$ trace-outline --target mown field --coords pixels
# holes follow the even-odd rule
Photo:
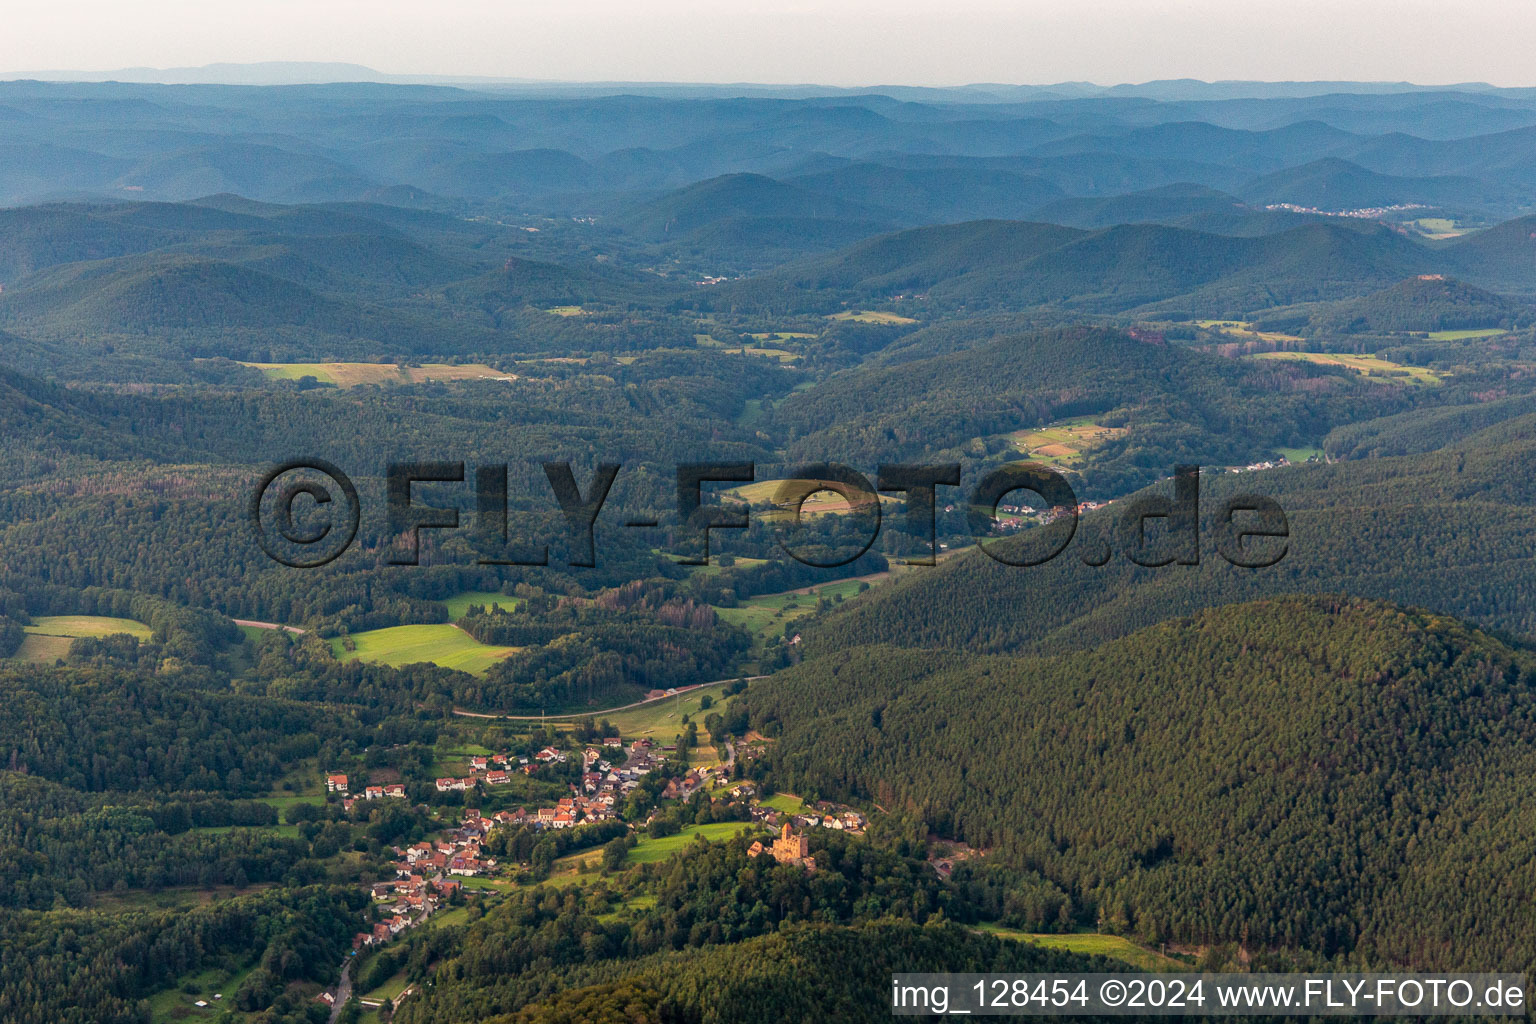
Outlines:
[[[860,592],[861,580],[845,580],[811,588],[808,593],[790,592],[753,597],[732,608],[715,606],[716,613],[730,623],[740,626],[761,637],[780,632],[785,624],[813,612],[821,597],[834,601],[839,597],[848,600]]]
[[[345,388],[368,384],[401,383],[422,383],[430,380],[443,381],[486,379],[504,381],[517,380],[516,375],[496,370],[483,364],[452,364],[432,363],[406,367],[391,363],[345,362],[301,363],[261,363],[250,362],[242,364],[259,369],[271,380],[298,380],[306,376],[314,377],[319,382]]]
[[[697,346],[728,355],[748,354],[776,358],[782,362],[788,362],[799,358],[799,354],[787,349],[762,344],[749,346],[730,345],[715,338],[711,335],[701,334],[694,337]],[[800,335],[787,333],[778,335],[760,334],[749,335],[756,341],[790,341],[797,338],[814,337],[810,335]]]
[[[791,815],[804,813],[806,805],[802,799],[794,794],[784,793],[777,793],[760,801],[761,805]]]
[[[1043,947],[1088,955],[1099,955],[1121,961],[1142,970],[1164,972],[1190,970],[1189,965],[1137,944],[1120,936],[1096,933],[1069,933],[1065,934],[1029,933],[989,924],[980,925],[982,930],[999,937],[1029,942]]]
[[[608,721],[626,741],[641,738],[669,742],[684,729],[681,721],[684,716],[694,717],[704,710],[701,706],[704,696],[711,697],[711,712],[721,709],[727,702],[722,699],[719,686],[706,686],[668,699],[651,702],[638,707],[597,716]]]
[[[850,321],[863,323],[897,325],[917,323],[915,319],[888,312],[865,310],[846,311],[830,315],[828,319],[843,321]]]
[[[481,644],[452,624],[434,624],[391,627],[350,635],[356,649],[346,650],[344,638],[334,638],[329,642],[336,657],[341,661],[361,660],[396,666],[425,662],[473,674],[483,673],[499,661],[521,649],[516,647],[498,647]]]
[[[1105,427],[1086,416],[1053,423],[1041,428],[1013,432],[1007,436],[1020,451],[1039,461],[1064,465],[1079,462],[1088,451],[1110,440],[1124,436],[1129,432],[1124,428]]]
[[[50,664],[65,657],[74,639],[91,637],[104,637],[116,634],[128,634],[140,641],[147,641],[153,636],[148,626],[135,620],[100,616],[49,616],[35,618],[32,624],[24,628],[25,636],[21,646],[13,657],[14,660]]]
[[[1196,320],[1196,326],[1238,338],[1271,342],[1294,342],[1304,340],[1297,336],[1276,332],[1264,332],[1254,330],[1250,322],[1230,320]]]
[[[470,607],[478,605],[489,608],[493,605],[499,605],[503,610],[511,611],[521,606],[523,602],[522,598],[510,596],[499,592],[467,591],[455,595],[442,601],[448,608],[450,620],[456,622],[465,617]]]
[[[1446,330],[1429,332],[1427,336],[1430,340],[1439,341],[1456,341],[1492,337],[1507,333],[1503,328],[1486,328],[1480,329]]]
[[[758,481],[725,490],[723,494],[746,502],[752,505],[774,504],[780,489],[787,481],[775,479]],[[801,507],[801,516],[813,516],[827,514],[846,514],[853,508],[842,495],[832,490],[818,490],[807,496]],[[764,513],[766,518],[789,515],[788,509],[775,509]],[[893,504],[897,499],[889,495],[877,495],[880,501]],[[821,480],[815,483],[829,483]]]
[[[1425,368],[1396,363],[1373,355],[1303,352],[1266,352],[1253,354],[1247,358],[1279,360],[1299,360],[1318,364],[1339,366],[1354,370],[1369,378],[1403,380],[1417,384],[1438,385],[1443,379],[1440,374]]]
[[[754,834],[767,832],[763,827],[749,822],[732,821],[687,826],[675,834],[660,838],[652,838],[642,834],[626,856],[626,865],[654,863],[665,860],[685,850],[693,843],[702,839],[707,842],[715,842],[731,839],[744,830]],[[601,847],[585,850],[557,859],[554,863],[549,883],[564,886],[582,880],[580,870],[583,864],[593,871],[602,859]]]

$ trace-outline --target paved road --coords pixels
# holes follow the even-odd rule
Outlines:
[[[507,715],[487,713],[476,713],[458,709],[454,709],[453,713],[460,716],[487,719],[519,721],[566,721],[597,717],[675,698],[677,693],[643,700],[622,706],[607,709],[569,714],[539,715]],[[736,681],[741,678],[746,678],[749,682],[766,678],[765,674],[745,677],[738,676],[679,689],[680,694],[690,693],[694,691]]]
[[[351,995],[351,984],[350,972],[354,959],[349,957],[343,964],[340,979],[329,1019],[331,1024],[337,1024],[344,1007]]]

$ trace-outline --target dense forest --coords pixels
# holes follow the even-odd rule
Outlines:
[[[1500,903],[1495,878],[1517,877],[1532,858],[1520,811],[1530,775],[1532,654],[1433,614],[1350,598],[1321,597],[1232,606],[1169,622],[1099,648],[1052,658],[980,658],[867,646],[807,662],[747,696],[751,727],[778,738],[767,764],[775,783],[802,793],[862,798],[927,819],[939,833],[992,849],[1001,861],[1043,874],[1094,910],[1098,926],[1163,941],[1299,948],[1360,963],[1527,963],[1536,945],[1514,905]]]

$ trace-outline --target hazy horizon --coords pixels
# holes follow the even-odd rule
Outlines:
[[[553,10],[538,5],[452,0],[430,6],[338,0],[325,6],[278,0],[257,7],[154,0],[131,8],[98,0],[69,0],[11,13],[0,60],[5,76],[64,71],[91,74],[127,69],[184,69],[224,63],[319,62],[359,64],[391,76],[485,77],[568,83],[615,82],[852,86],[953,86],[983,83],[1136,83],[1185,77],[1207,81],[1485,83],[1504,87],[1534,84],[1524,41],[1536,35],[1536,6],[1490,1],[1459,6],[1453,19],[1421,0],[1398,3],[1367,0],[1343,10],[1319,2],[1224,4],[1216,0],[1190,0],[1175,7],[1145,0],[1088,0],[1068,6],[1031,1],[961,0],[941,8],[914,0],[854,1],[837,5],[748,3],[726,11],[695,0],[665,0],[641,10],[610,0],[588,0]]]
[[[1348,85],[1371,89],[1536,88],[1536,84],[1499,85],[1482,79],[1434,81],[1406,79],[1320,78],[1205,78],[1186,74],[1144,79],[981,80],[940,84],[889,80],[838,83],[816,80],[786,81],[662,78],[575,78],[506,76],[445,72],[402,72],[349,61],[299,60],[268,60],[264,61],[221,61],[181,66],[129,65],[107,68],[44,68],[0,69],[0,81],[38,80],[62,83],[95,84],[114,82],[125,84],[341,84],[373,81],[381,84],[441,83],[478,83],[538,86],[615,86],[782,89],[815,89],[863,90],[887,88],[953,90],[995,88],[1044,89],[1073,86],[1089,90],[1131,89],[1165,83],[1188,82],[1217,87],[1230,85],[1317,86]]]

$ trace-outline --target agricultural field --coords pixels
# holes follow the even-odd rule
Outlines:
[[[763,332],[761,333],[750,333],[750,337],[759,342],[786,342],[809,339],[814,339],[818,335],[801,332]]]
[[[804,813],[806,805],[803,800],[794,794],[784,793],[777,793],[760,801],[761,805],[781,812],[786,814],[795,815]]]
[[[424,662],[473,674],[480,674],[520,649],[516,647],[499,647],[480,644],[456,626],[449,624],[432,624],[391,627],[350,635],[356,649],[348,651],[344,645],[345,638],[334,638],[329,642],[335,655],[340,661],[360,660],[381,663],[395,667]]]
[[[836,600],[840,595],[845,601],[858,594],[862,580],[845,580],[815,587],[804,593],[797,591],[753,597],[734,607],[714,607],[717,614],[726,621],[746,629],[760,639],[780,633],[786,623],[814,612],[819,599]]]
[[[874,324],[899,325],[917,323],[916,319],[902,316],[894,313],[868,310],[859,310],[855,311],[846,311],[828,316],[830,320],[849,321]]]
[[[780,488],[786,481],[782,480],[764,480],[731,488],[722,492],[726,496],[736,498],[754,506],[773,503]],[[841,495],[832,490],[819,490],[808,496],[801,507],[801,514],[808,517],[825,514],[847,514],[851,509],[850,503]],[[765,518],[773,518],[780,515],[788,515],[787,510],[781,509],[765,513]],[[877,495],[882,502],[893,503],[897,500],[888,495]]]
[[[546,310],[547,313],[558,316],[565,317],[570,317],[586,315],[588,311],[579,305],[565,305],[550,308]]]
[[[641,838],[635,847],[630,850],[626,860],[627,864],[653,863],[667,859],[685,849],[700,837],[709,842],[715,842],[734,838],[740,831],[758,832],[763,831],[761,827],[748,822],[735,821],[688,826],[676,834],[659,839]]]
[[[25,636],[21,646],[13,657],[14,660],[36,663],[51,663],[67,656],[70,645],[75,639],[90,637],[97,638],[126,633],[142,642],[151,639],[152,633],[148,626],[135,620],[100,616],[48,616],[35,618],[32,624],[24,628]]]
[[[1438,240],[1456,237],[1467,233],[1470,229],[1463,227],[1454,219],[1430,217],[1414,220],[1410,224],[1430,239]]]
[[[1441,383],[1443,378],[1440,374],[1425,368],[1396,363],[1376,356],[1336,353],[1296,352],[1257,352],[1248,359],[1296,360],[1343,367],[1354,370],[1369,378],[1406,380],[1416,384],[1432,385]]]
[[[390,363],[345,362],[305,363],[263,363],[248,362],[241,364],[259,369],[271,380],[298,380],[308,375],[321,383],[347,388],[368,384],[413,384],[433,381],[478,380],[486,379],[507,382],[518,380],[517,376],[480,364],[450,364],[432,363],[406,367]]]
[[[149,1020],[153,1024],[170,1024],[181,1021],[214,1020],[233,1008],[225,1005],[231,1001],[246,977],[254,969],[253,965],[233,971],[212,968],[181,978],[176,986],[164,990],[150,997],[148,1001]],[[207,1003],[206,1007],[196,1007],[198,1000]],[[194,988],[195,992],[183,991],[187,987]]]
[[[1314,447],[1298,448],[1279,447],[1275,449],[1277,453],[1283,456],[1292,464],[1303,464],[1310,458],[1315,457],[1322,460],[1324,454],[1323,449]]]
[[[1085,416],[1051,424],[1045,427],[1014,432],[1007,436],[1020,451],[1039,461],[1061,465],[1071,465],[1081,462],[1088,452],[1106,442],[1127,435],[1128,429],[1106,427]]]
[[[1427,336],[1429,340],[1438,341],[1459,341],[1498,336],[1509,332],[1501,328],[1487,328],[1481,329],[1447,330],[1429,332]]]
[[[1275,332],[1263,332],[1254,330],[1250,322],[1230,320],[1196,320],[1195,325],[1203,329],[1213,331],[1237,338],[1275,343],[1284,342],[1294,342],[1304,340],[1297,336]]]
[[[1115,959],[1142,970],[1158,972],[1184,971],[1190,969],[1189,965],[1155,951],[1136,944],[1120,936],[1096,933],[1029,933],[984,923],[979,929],[1002,938],[1024,941],[1047,948],[1089,955],[1097,955]]]
[[[741,355],[758,356],[777,359],[781,363],[791,362],[800,358],[799,353],[775,347],[750,346],[752,347],[722,347],[719,351],[725,355]]]
[[[665,860],[685,850],[700,837],[709,842],[717,842],[733,838],[743,830],[755,833],[765,831],[761,826],[748,822],[735,821],[686,826],[678,833],[657,839],[641,834],[636,845],[630,849],[626,858],[626,865],[654,863]],[[580,868],[584,864],[594,871],[601,860],[602,848],[598,847],[577,852],[555,860],[549,884],[564,885],[581,881]]]
[[[712,556],[709,564],[694,567],[694,572],[705,577],[717,575],[729,568],[751,568],[768,563],[768,559],[755,558],[744,556],[734,556],[733,566],[728,567],[721,564],[718,558]]]
[[[670,742],[683,728],[681,721],[683,716],[695,716],[700,713],[702,700],[707,694],[712,700],[711,712],[721,709],[727,703],[721,698],[719,686],[708,686],[688,691],[671,698],[650,702],[638,707],[596,716],[609,722],[626,741],[642,738]]]
[[[739,355],[743,354],[776,358],[781,362],[789,362],[799,358],[799,353],[779,347],[761,343],[774,341],[785,342],[800,338],[815,337],[811,335],[784,333],[782,334],[756,334],[750,335],[758,344],[748,346],[730,345],[706,334],[695,335],[695,341],[697,346],[728,355]]]
[[[441,601],[449,610],[450,621],[456,622],[465,617],[470,606],[478,605],[489,608],[493,605],[499,605],[503,610],[510,611],[514,610],[522,605],[523,599],[498,592],[466,591]]]

